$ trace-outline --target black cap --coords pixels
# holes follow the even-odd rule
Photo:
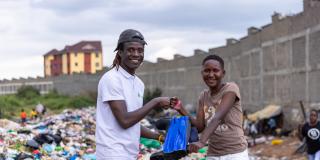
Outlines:
[[[143,35],[138,31],[133,29],[127,29],[125,30],[120,34],[117,45],[116,49],[114,51],[118,50],[119,49],[119,45],[122,43],[129,42],[138,42],[144,45],[147,44],[144,39]]]

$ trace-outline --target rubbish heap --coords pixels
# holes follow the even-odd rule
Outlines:
[[[28,121],[25,126],[22,126],[18,123],[5,119],[0,119],[0,160],[66,160],[64,159],[73,160],[96,160],[95,153],[95,107],[89,107],[77,110],[65,110],[60,114],[45,117],[41,120],[36,120]],[[155,140],[140,138],[140,152],[137,160],[149,160],[151,155],[162,150],[162,144]],[[204,148],[197,153],[192,153],[183,159],[189,160],[204,159],[206,148]],[[155,130],[155,128],[148,120],[144,119],[141,124],[147,127]]]
[[[79,159],[88,160],[96,160],[95,153],[95,121],[94,117],[95,111],[95,107],[90,107],[79,110],[66,110],[62,113],[58,115],[49,116],[40,121],[30,121],[23,127],[16,123],[5,119],[0,119],[0,160],[30,160],[34,159],[39,160],[62,160],[66,159],[75,160]]]

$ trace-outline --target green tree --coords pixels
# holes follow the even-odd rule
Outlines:
[[[144,104],[145,104],[154,98],[159,97],[162,95],[162,91],[161,89],[157,87],[158,88],[156,88],[152,91],[149,89],[145,89],[144,94],[143,100]]]
[[[154,98],[159,97],[162,95],[162,91],[161,89],[157,87],[158,88],[156,88],[152,91],[149,89],[145,89],[143,101],[144,103],[145,104]],[[162,110],[160,107],[154,107],[156,108],[152,111],[151,111],[149,115],[152,116],[153,116],[158,113],[163,111]]]
[[[37,89],[31,86],[21,86],[17,91],[16,96],[20,98],[30,99],[33,98],[40,96],[40,91]]]

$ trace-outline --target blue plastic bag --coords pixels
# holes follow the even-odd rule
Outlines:
[[[190,124],[189,119],[187,116],[183,116],[178,118],[173,118],[170,123],[170,126],[167,133],[163,147],[163,152],[166,153],[171,153],[177,151],[184,150],[184,152],[187,148],[187,145],[189,137],[190,129]]]

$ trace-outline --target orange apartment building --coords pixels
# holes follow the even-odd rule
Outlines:
[[[103,66],[102,49],[101,41],[82,41],[78,43],[70,46],[66,46],[63,50],[59,51],[55,48],[44,55],[44,73],[45,77],[54,76],[65,74],[70,75],[74,73],[86,73],[93,74],[97,72],[98,70],[102,70]]]

